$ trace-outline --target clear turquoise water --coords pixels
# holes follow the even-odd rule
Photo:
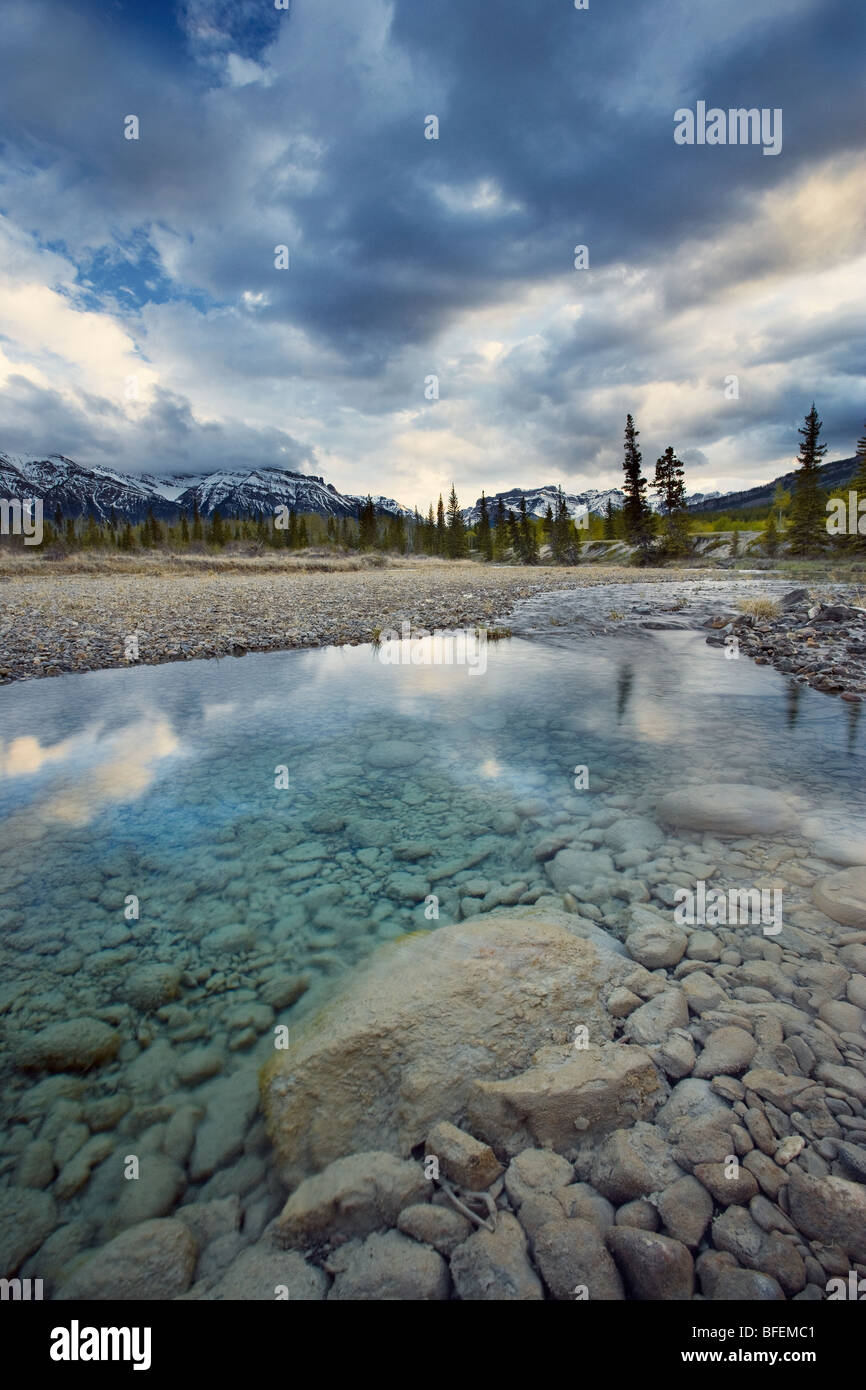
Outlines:
[[[14,685],[0,692],[0,1021],[10,1044],[43,1026],[85,1013],[115,1020],[125,1040],[118,1059],[88,1075],[83,1100],[129,1091],[133,1107],[120,1133],[158,1130],[181,1092],[174,1067],[191,1048],[213,1045],[253,1097],[257,1062],[270,1053],[272,1019],[298,1016],[265,1010],[240,1047],[231,1007],[256,1003],[267,979],[303,972],[311,984],[297,1010],[310,1008],[380,941],[404,932],[437,928],[425,915],[424,896],[437,894],[440,925],[501,897],[526,903],[552,891],[533,850],[554,830],[592,843],[593,823],[652,809],[660,795],[683,782],[708,779],[787,789],[812,810],[862,817],[866,779],[866,722],[859,708],[792,685],[782,675],[706,646],[701,632],[623,634],[579,643],[571,636],[490,644],[485,673],[471,676],[465,667],[385,666],[371,648],[317,650],[105,672]],[[21,1110],[19,1102],[35,1082],[7,1059],[3,1064],[4,1128],[0,1183],[12,1182],[23,1146],[45,1132],[74,1146],[81,1103],[66,1101],[68,1117]],[[186,1015],[124,1013],[129,973],[150,962],[174,963],[186,973],[177,1004]],[[82,1217],[80,1244],[104,1241],[112,1187],[100,1176],[58,1209],[63,1221]],[[614,893],[598,912],[603,928],[620,933],[628,918],[628,893]],[[694,859],[708,848],[701,835],[670,840],[662,853]],[[242,952],[227,951],[210,934],[242,925],[252,936]],[[158,1067],[138,1067],[153,1040],[164,1046]],[[141,902],[138,921],[124,918],[125,900],[133,893]],[[177,1201],[194,1199],[201,1186],[187,1176]],[[577,765],[589,768],[589,790],[573,789]],[[212,1082],[183,1093],[208,1106]],[[288,790],[274,786],[281,765],[289,770]]]

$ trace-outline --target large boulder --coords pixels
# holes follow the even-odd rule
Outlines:
[[[684,788],[669,793],[662,798],[657,808],[657,815],[660,820],[679,829],[708,831],[728,835],[773,834],[792,828],[798,820],[797,811],[791,800],[779,792],[749,785],[708,783],[704,785]]]
[[[866,866],[848,868],[818,880],[813,887],[813,901],[819,909],[834,920],[844,925],[860,928],[866,927]]]
[[[406,937],[382,947],[324,1008],[292,1037],[292,1046],[267,1063],[260,1078],[263,1106],[283,1177],[290,1186],[347,1154],[378,1148],[407,1155],[441,1119],[459,1123],[479,1083],[505,1081],[531,1067],[541,1046],[571,1041],[576,1025],[585,1026],[596,1047],[612,1037],[613,1027],[600,998],[635,969],[631,962],[569,933],[569,914],[524,909],[482,917]],[[656,1080],[650,1060],[630,1047],[631,1066],[625,1065],[641,1109]],[[584,1080],[587,1110],[594,1078],[586,1071],[579,1052],[562,1048]],[[519,1146],[535,1143],[532,1133]]]
[[[60,1301],[154,1301],[171,1299],[183,1293],[190,1284],[196,1260],[197,1248],[195,1238],[184,1223],[176,1219],[157,1219],[129,1228],[76,1265],[54,1297]]]
[[[394,1225],[404,1207],[429,1200],[432,1188],[419,1165],[379,1150],[348,1156],[333,1163],[321,1173],[307,1179],[292,1193],[275,1224],[275,1240],[285,1246],[300,1248],[316,1245],[334,1238],[344,1240],[354,1237],[361,1238]]]

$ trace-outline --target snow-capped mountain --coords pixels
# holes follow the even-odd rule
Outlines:
[[[150,509],[160,521],[178,521],[182,514],[192,515],[195,505],[205,518],[218,509],[223,517],[274,515],[279,507],[287,507],[301,513],[313,513],[326,517],[357,517],[363,498],[342,494],[320,477],[277,468],[264,468],[242,471],[220,471],[205,475],[130,475],[101,466],[85,467],[64,456],[54,455],[41,459],[0,454],[0,496],[42,498],[45,515],[50,519],[59,508],[64,517],[92,516],[106,521],[112,513],[121,521],[142,522]],[[413,511],[388,498],[375,497],[377,511],[411,516]]]
[[[515,488],[487,497],[488,515],[494,520],[500,498],[506,511],[519,512],[521,498],[525,496],[527,513],[531,517],[540,519],[546,516],[548,505],[556,513],[558,486],[551,484],[532,489]],[[577,522],[591,513],[604,516],[609,500],[615,508],[621,508],[624,500],[622,492],[617,489],[600,490],[591,489],[579,494],[563,493],[569,516]],[[480,497],[474,506],[464,509],[462,514],[468,526],[476,524],[480,516]]]

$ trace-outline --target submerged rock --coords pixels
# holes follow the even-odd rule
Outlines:
[[[774,834],[794,827],[797,821],[796,811],[790,800],[777,791],[747,785],[715,783],[691,787],[669,793],[661,799],[657,811],[660,820],[681,829],[700,830],[729,835]]]
[[[121,1039],[118,1032],[97,1019],[84,1017],[50,1025],[31,1037],[17,1040],[12,1046],[13,1059],[18,1067],[25,1070],[46,1070],[54,1072],[73,1071],[86,1071],[113,1058],[120,1047]]]
[[[613,1027],[600,998],[634,969],[634,965],[569,933],[567,915],[519,909],[408,936],[384,946],[292,1040],[291,1049],[277,1053],[262,1071],[261,1090],[268,1126],[286,1182],[294,1183],[348,1153],[385,1148],[405,1155],[425,1140],[433,1124],[444,1119],[458,1124],[479,1082],[508,1080],[530,1066],[538,1049],[552,1040],[569,1043],[577,1023],[587,1027],[591,1039],[610,1039]],[[620,1049],[633,1055],[618,1062],[617,1078],[634,1084],[629,1094],[642,1105],[659,1083],[650,1060],[636,1049]],[[584,1084],[583,1108],[588,1113],[598,1104],[586,1066],[578,1061],[571,1090]],[[548,1128],[543,1102],[537,1116],[544,1133]],[[557,1132],[565,1133],[567,1119],[551,1119]],[[609,1080],[603,1086],[612,1105],[615,1088]],[[562,1048],[565,1060],[581,1056]],[[534,1143],[531,1133],[520,1146]]]

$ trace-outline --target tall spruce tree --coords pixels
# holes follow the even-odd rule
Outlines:
[[[654,480],[651,485],[658,497],[663,520],[663,551],[669,555],[681,555],[688,551],[688,523],[684,469],[672,446],[668,446],[656,463]]]
[[[804,426],[797,431],[802,436],[798,458],[800,470],[796,477],[789,532],[792,553],[804,556],[816,553],[827,540],[826,511],[820,485],[820,462],[828,447],[818,442],[822,424],[814,403],[806,416]]]
[[[505,506],[501,495],[497,500],[494,531],[494,556],[501,561],[507,551],[509,543],[508,526]]]
[[[484,560],[489,561],[493,559],[493,540],[488,510],[487,500],[483,490],[480,501],[480,512],[477,533],[478,548]]]
[[[623,467],[625,478],[623,489],[625,500],[623,509],[626,539],[638,549],[640,560],[645,563],[650,553],[653,530],[653,520],[651,510],[646,499],[647,481],[642,471],[642,455],[637,443],[639,432],[635,428],[632,415],[628,413],[625,431],[625,442]]]
[[[367,550],[375,548],[377,537],[376,510],[370,494],[362,504],[359,517],[359,546],[361,550]]]
[[[441,493],[438,500],[437,509],[435,544],[435,551],[437,555],[444,556],[446,553],[446,530],[445,511]]]
[[[452,482],[448,505],[447,552],[450,558],[455,559],[463,558],[468,553],[468,541],[464,522],[455,488]]]

